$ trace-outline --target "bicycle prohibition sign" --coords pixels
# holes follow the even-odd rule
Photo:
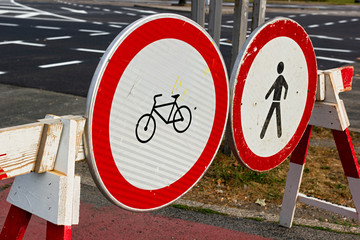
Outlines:
[[[155,133],[156,127],[156,121],[154,115],[155,112],[164,123],[168,124],[172,123],[175,131],[179,133],[185,132],[189,127],[191,123],[192,116],[189,107],[183,105],[179,107],[177,103],[177,99],[179,98],[180,94],[176,94],[171,96],[175,100],[173,102],[162,104],[156,105],[156,98],[161,97],[163,94],[158,94],[154,96],[154,103],[150,113],[146,113],[140,117],[136,125],[135,133],[137,138],[139,142],[143,143],[147,143],[151,140]],[[166,120],[157,109],[167,106],[172,106],[169,114]]]

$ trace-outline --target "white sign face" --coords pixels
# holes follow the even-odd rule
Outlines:
[[[237,59],[231,76],[232,88],[231,123],[231,133],[233,137],[232,143],[235,157],[246,166],[255,171],[264,171],[272,169],[284,161],[297,145],[307,126],[315,100],[317,77],[316,57],[310,39],[302,27],[291,19],[278,18],[268,22],[261,26],[252,33],[244,45]]]
[[[210,135],[215,111],[215,92],[212,76],[205,61],[196,49],[185,42],[173,39],[164,39],[152,43],[137,54],[129,64],[122,76],[117,87],[112,104],[110,122],[110,142],[115,162],[120,172],[129,183],[141,189],[154,190],[168,186],[183,176],[196,162],[206,145]],[[186,120],[174,122],[174,118],[180,117],[180,112]],[[149,120],[148,130],[143,129]],[[154,61],[154,52],[156,52],[157,61]],[[176,99],[172,96],[181,95]]]
[[[221,55],[214,42],[202,28],[187,18],[172,14],[159,14],[142,19],[129,26],[116,38],[106,52],[96,71],[88,96],[87,158],[95,181],[106,197],[116,204],[127,209],[141,211],[156,209],[172,202],[188,191],[199,180],[211,163],[220,145],[227,120],[229,101],[228,85],[226,69]]]
[[[307,80],[308,76],[307,64],[303,53],[301,49],[294,40],[286,37],[278,37],[268,42],[261,50],[261,54],[257,54],[251,67],[244,88],[243,98],[241,108],[241,115],[244,137],[250,149],[257,155],[263,157],[271,156],[283,149],[295,133],[303,115],[307,98],[308,81],[299,81],[299,79]],[[277,69],[283,65],[281,72]]]

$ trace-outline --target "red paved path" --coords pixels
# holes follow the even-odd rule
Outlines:
[[[259,240],[264,238],[257,236],[214,226],[161,216],[154,216],[150,213],[136,213],[127,211],[112,205],[107,207],[96,207],[91,204],[82,202],[80,212],[80,223],[72,228],[72,240],[90,239],[94,239],[98,240],[103,239],[109,240],[114,239],[242,239],[246,240],[250,239]],[[26,231],[24,239],[34,240],[35,239],[45,239],[46,223],[43,219],[33,216]],[[9,187],[5,190],[0,192],[0,227],[2,228],[10,206],[11,205],[5,201],[9,191]],[[0,188],[6,184],[11,183],[11,180],[2,180],[0,183]]]

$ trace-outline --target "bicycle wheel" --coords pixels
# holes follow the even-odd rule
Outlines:
[[[141,116],[136,125],[135,132],[136,137],[140,143],[145,143],[151,140],[154,134],[156,129],[156,125],[155,118],[150,114],[145,114]]]
[[[175,112],[173,119],[173,126],[175,130],[179,133],[182,133],[186,131],[189,127],[191,123],[192,117],[190,109],[186,106],[180,106]]]

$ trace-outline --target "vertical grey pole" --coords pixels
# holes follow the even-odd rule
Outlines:
[[[234,18],[233,37],[232,45],[231,60],[231,65],[230,72],[232,69],[238,54],[240,50],[246,39],[247,31],[248,16],[249,0],[235,0]]]
[[[191,19],[198,23],[200,26],[204,27],[205,21],[205,0],[192,0],[191,9]]]
[[[219,46],[220,41],[221,29],[222,8],[222,6],[223,0],[211,0],[210,2],[209,21],[209,33],[212,37],[217,45]]]
[[[253,3],[253,11],[252,20],[251,31],[253,31],[260,25],[264,23],[265,19],[266,1],[267,0],[254,0]]]

